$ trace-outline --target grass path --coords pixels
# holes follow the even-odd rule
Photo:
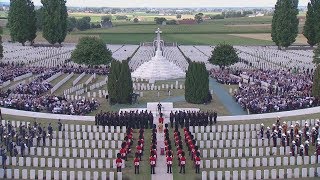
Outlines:
[[[64,78],[68,76],[68,74],[62,74],[62,75],[55,79],[50,82],[52,86],[54,86],[64,79]]]

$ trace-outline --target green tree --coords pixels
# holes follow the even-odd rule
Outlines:
[[[107,22],[112,21],[112,16],[102,16],[101,19],[102,22]]]
[[[33,45],[35,39],[37,35],[36,36],[37,30],[37,26],[36,13],[33,2],[29,0],[27,0],[28,16],[27,14],[26,21],[28,22],[27,26],[28,32],[28,36],[27,40]]]
[[[122,61],[121,66],[121,70],[118,81],[119,87],[119,91],[118,102],[116,103],[123,104],[131,104],[132,100],[133,86],[130,69],[128,63],[128,61]]]
[[[154,21],[157,22],[155,23],[160,25],[163,24],[163,22],[167,21],[167,19],[162,17],[156,17],[155,16]]]
[[[210,59],[209,60],[212,64],[220,66],[220,68],[224,68],[227,66],[233,65],[239,61],[239,58],[236,51],[233,47],[233,46],[226,44],[218,44],[220,45],[216,46],[212,53],[212,55]]]
[[[273,16],[271,33],[272,39],[279,48],[283,47],[287,48],[288,47],[295,42],[296,38],[298,34],[298,29],[299,21],[297,17],[297,16],[299,12],[298,7],[298,0],[278,0],[275,6],[274,16]]]
[[[139,21],[139,19],[138,18],[134,18],[133,22],[136,23],[140,22]]]
[[[312,47],[318,43],[320,42],[320,20],[319,22],[320,16],[320,0],[311,0],[308,4],[308,10],[306,16],[306,21],[304,27],[303,33],[304,35],[307,39],[308,44]]]
[[[187,102],[195,104],[201,104],[206,103],[210,101],[209,92],[209,74],[206,69],[206,67],[204,63],[195,62],[191,62],[189,65],[188,70],[186,74],[185,89],[185,98]]]
[[[118,81],[119,76],[121,71],[121,63],[118,61],[112,61],[108,77],[108,84],[107,82],[109,97],[109,103],[112,105],[117,103],[119,98],[119,86],[120,88]]]
[[[36,36],[36,24],[34,7],[33,3],[29,0],[14,0],[16,1],[11,1],[10,8],[8,16],[8,24],[9,26],[11,39],[20,43],[25,46],[25,42],[29,40],[32,43]]]
[[[43,7],[44,14],[43,21],[43,37],[51,44],[59,43],[60,44],[63,42],[67,34],[67,17],[68,17],[66,4],[66,0],[41,0]]]
[[[197,22],[199,24],[203,22],[203,18],[204,14],[203,13],[199,13],[195,15],[195,19]]]
[[[312,90],[312,96],[318,99],[319,101],[320,97],[320,67],[318,63],[317,66],[317,67],[314,73],[313,83]]]
[[[43,12],[43,7],[42,7],[36,10],[36,25],[38,30],[42,30],[43,26],[43,16],[44,10]]]
[[[177,14],[176,17],[177,19],[181,19],[182,17],[182,15],[181,14]]]
[[[0,36],[0,59],[3,58],[3,49],[2,40],[2,36]],[[0,30],[1,30],[1,29],[0,28]]]
[[[77,44],[76,48],[72,53],[71,57],[73,61],[79,64],[94,65],[108,65],[112,60],[112,52],[108,49],[107,48],[105,43],[100,39],[93,37],[85,37],[80,39],[78,44]]]
[[[77,20],[76,26],[78,30],[82,31],[90,29],[90,20],[88,18],[84,17],[82,18]]]
[[[313,63],[317,65],[320,64],[320,45],[318,45],[318,46],[314,51]]]
[[[74,17],[68,17],[67,22],[67,31],[70,32],[71,32],[76,28],[77,24],[77,19]]]

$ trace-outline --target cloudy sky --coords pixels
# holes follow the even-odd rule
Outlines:
[[[88,7],[273,7],[276,1],[277,0],[67,0],[67,6]],[[300,0],[299,6],[306,6],[309,0]],[[36,5],[41,5],[41,0],[33,0]],[[0,0],[0,1],[9,1],[7,0]]]

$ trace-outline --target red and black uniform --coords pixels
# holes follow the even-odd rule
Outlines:
[[[167,163],[167,173],[170,173],[171,175],[172,171],[172,160],[173,160],[172,156],[168,156],[166,159]]]
[[[122,163],[122,159],[121,158],[117,158],[116,161],[117,172],[121,172]]]
[[[120,151],[121,157],[122,159],[126,160],[126,159],[127,155],[126,157],[127,153],[127,149],[126,148],[122,148]]]
[[[164,118],[162,117],[159,118],[159,123],[162,124],[163,124],[164,120]]]
[[[195,161],[196,173],[200,174],[200,166],[201,160],[199,156],[197,156],[196,158],[195,156]]]
[[[185,175],[185,169],[186,159],[183,155],[180,159],[180,172],[178,173],[182,173],[182,170]]]
[[[153,156],[151,156],[149,160],[150,160],[151,172],[151,174],[155,174],[155,172],[156,158]]]
[[[138,157],[137,156],[134,160],[135,174],[139,174],[139,169],[140,161]]]
[[[139,156],[139,157],[141,161],[142,153],[142,149],[141,145],[139,145],[136,147],[137,151],[137,152]]]

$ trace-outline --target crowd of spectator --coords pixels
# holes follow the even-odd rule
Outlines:
[[[35,77],[31,82],[17,84],[17,85],[10,88],[5,91],[0,91],[0,106],[3,107],[16,109],[21,110],[39,112],[46,112],[59,114],[76,115],[84,115],[89,113],[97,109],[100,105],[98,101],[94,99],[88,100],[89,99],[68,100],[63,97],[54,95],[47,92],[53,87],[52,84],[46,81],[49,78],[60,71],[66,73],[80,73],[80,74],[84,72],[89,74],[108,75],[108,68],[90,67],[79,67],[75,68],[67,66],[57,67],[52,68],[34,67],[29,67],[27,68],[20,65],[1,64],[0,67],[3,71],[1,73],[1,81],[11,80],[16,77],[22,75],[26,73],[32,72]],[[6,74],[7,72],[10,76],[2,76],[2,74]],[[15,71],[20,73],[14,73]]]
[[[289,71],[279,70],[268,70],[264,71],[260,70],[245,70],[239,71],[222,70],[211,73],[221,83],[233,84],[231,78],[237,76],[242,78],[236,83],[239,83],[239,89],[233,94],[236,101],[241,105],[243,109],[255,114],[294,110],[316,106],[318,105],[317,100],[311,95],[312,83],[312,75],[301,73],[290,73]],[[249,79],[244,79],[243,77],[247,77]]]

